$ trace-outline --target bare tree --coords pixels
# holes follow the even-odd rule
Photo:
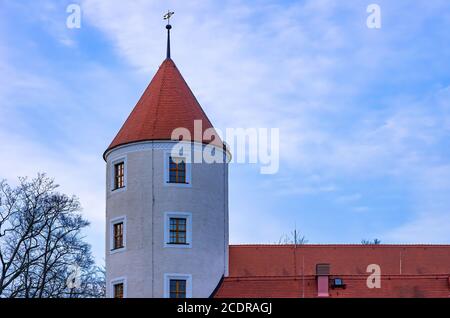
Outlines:
[[[294,229],[291,233],[283,235],[279,240],[279,241],[276,243],[281,245],[286,244],[302,245],[308,243],[308,241],[304,235],[300,235],[296,229]]]
[[[39,174],[35,179],[19,178],[19,185],[13,189],[6,181],[0,181],[0,297],[18,297],[31,298],[54,297],[100,297],[104,295],[104,279],[101,271],[95,265],[89,245],[83,241],[82,230],[89,225],[88,221],[82,218],[80,213],[81,207],[77,198],[67,196],[56,191],[58,185],[44,174]]]
[[[381,244],[381,240],[380,240],[376,238],[373,240],[367,240],[363,239],[361,242],[361,244],[366,245],[379,245]]]

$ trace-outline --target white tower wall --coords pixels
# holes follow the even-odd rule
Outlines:
[[[125,283],[125,297],[165,297],[165,275],[178,274],[187,275],[193,279],[189,282],[192,297],[209,297],[217,286],[223,275],[228,275],[228,168],[226,163],[203,164],[187,164],[190,171],[190,186],[171,185],[166,184],[167,158],[174,143],[165,141],[151,141],[131,144],[115,148],[106,154],[107,167],[106,188],[106,245],[107,297],[112,295],[112,282],[119,279]],[[165,213],[190,213],[192,224],[192,243],[190,247],[167,247],[165,243]],[[118,218],[125,218],[125,249],[116,252],[111,250],[111,221]],[[125,160],[125,188],[112,191],[114,163],[118,160]],[[196,144],[195,151],[201,151],[202,145]]]

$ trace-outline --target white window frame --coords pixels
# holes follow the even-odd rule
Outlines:
[[[124,214],[124,216],[117,217],[110,220],[110,243],[109,247],[110,251],[110,254],[114,254],[120,252],[122,252],[126,250],[127,242],[126,237],[127,239],[127,218]],[[114,245],[114,225],[118,223],[123,223],[123,248],[113,249]]]
[[[111,161],[110,174],[110,190],[112,193],[116,193],[126,191],[127,187],[127,156],[122,156],[124,157],[118,157]],[[123,162],[124,166],[124,187],[116,189],[115,188],[115,165],[122,162]]]
[[[119,277],[112,279],[110,282],[110,298],[114,298],[114,285],[121,283],[123,284],[123,298],[127,298],[127,278],[125,277]]]
[[[170,183],[170,170],[169,172],[170,166],[170,158],[172,154],[171,151],[165,151],[164,154],[164,184],[165,186],[176,187],[192,187],[191,170],[191,163],[187,162],[187,159],[186,162],[186,169],[185,173],[186,179],[186,183]],[[185,158],[187,157],[182,155],[178,155],[176,157],[181,158]]]
[[[192,213],[188,212],[164,212],[164,247],[171,248],[192,248]],[[169,244],[170,238],[170,218],[186,218],[186,244]]]
[[[190,274],[169,273],[168,273],[164,273],[164,298],[170,298],[170,280],[174,279],[179,280],[186,280],[186,298],[192,298],[192,275]]]

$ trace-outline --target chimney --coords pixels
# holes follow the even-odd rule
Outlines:
[[[330,265],[328,264],[316,264],[317,287],[318,293],[318,297],[329,297],[329,285]]]

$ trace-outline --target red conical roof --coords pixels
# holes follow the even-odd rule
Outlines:
[[[179,127],[187,128],[190,132],[192,141],[204,143],[210,143],[210,140],[204,140],[202,137],[194,136],[194,120],[202,120],[202,136],[204,131],[209,128],[214,128],[193,94],[173,61],[169,57],[161,65],[158,71],[118,133],[108,148],[105,153],[112,149],[121,145],[140,141],[159,140],[171,140],[172,131]],[[215,145],[222,146],[222,141],[219,139],[212,142]]]

